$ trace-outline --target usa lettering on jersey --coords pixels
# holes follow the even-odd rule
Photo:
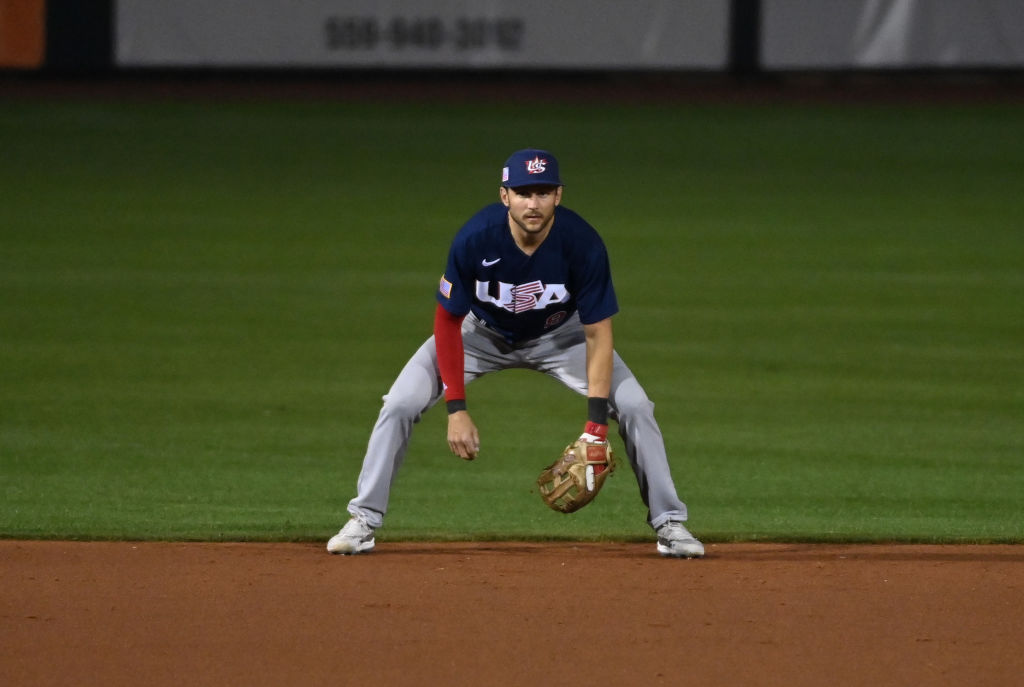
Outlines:
[[[490,303],[513,313],[525,312],[531,310],[541,310],[555,303],[562,303],[569,300],[570,295],[564,284],[544,284],[539,280],[517,285],[498,281],[496,291],[490,280],[485,282],[477,280],[476,285],[476,299],[483,303]]]

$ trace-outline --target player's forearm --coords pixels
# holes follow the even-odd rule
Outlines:
[[[607,318],[596,323],[584,325],[586,342],[588,390],[587,395],[592,398],[608,398],[610,393],[613,365],[613,356],[614,348],[611,319]]]

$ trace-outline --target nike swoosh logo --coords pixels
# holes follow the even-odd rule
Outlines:
[[[484,259],[482,260],[482,264],[484,267],[488,267],[493,265],[497,263],[502,259],[500,258],[496,258],[498,259],[490,260]]]

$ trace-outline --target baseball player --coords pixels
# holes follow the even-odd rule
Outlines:
[[[447,441],[452,452],[465,460],[474,460],[481,448],[480,434],[470,414],[465,390],[467,383],[487,373],[512,368],[527,368],[548,374],[587,398],[587,419],[580,440],[606,442],[609,416],[615,420],[648,513],[647,521],[657,534],[657,551],[664,556],[691,558],[704,556],[704,546],[686,529],[687,511],[674,486],[662,437],[653,413],[653,403],[613,347],[612,317],[618,310],[606,249],[598,233],[578,214],[562,206],[563,187],[556,158],[545,150],[529,149],[513,152],[503,167],[499,201],[475,213],[454,237],[437,293],[434,333],[407,362],[388,392],[372,432],[353,499],[347,504],[351,518],[326,545],[330,553],[353,554],[369,552],[375,547],[374,531],[383,523],[394,478],[403,461],[413,426],[443,395],[448,411]]]

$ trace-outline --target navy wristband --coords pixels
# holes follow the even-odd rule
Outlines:
[[[457,399],[455,400],[450,400],[446,402],[447,411],[449,415],[460,411],[465,411],[467,408],[466,399]]]
[[[588,421],[603,425],[608,425],[609,403],[609,398],[593,397],[588,397]]]

